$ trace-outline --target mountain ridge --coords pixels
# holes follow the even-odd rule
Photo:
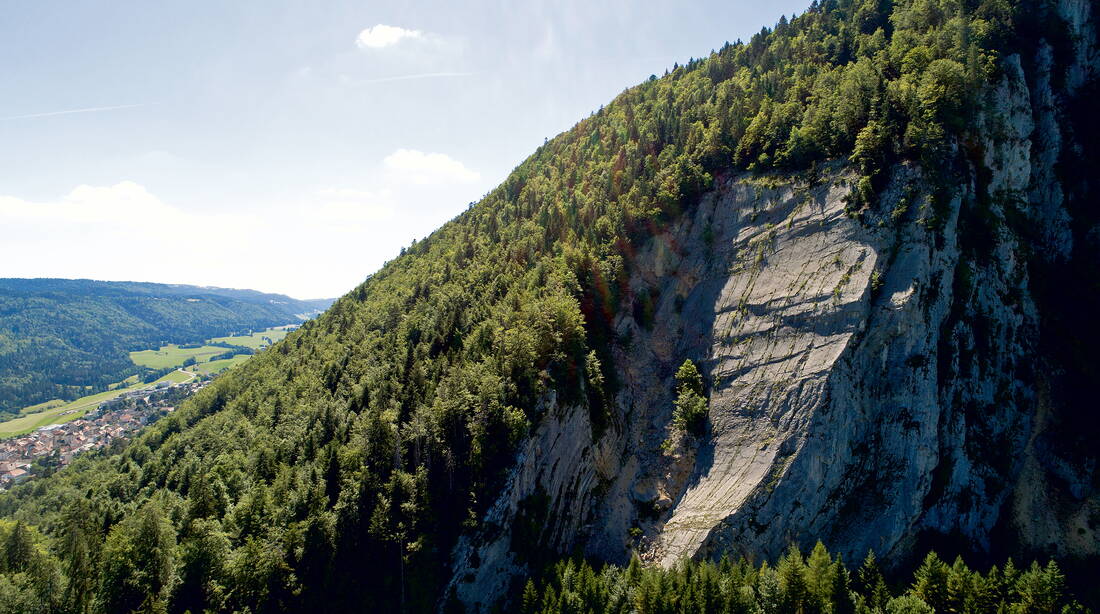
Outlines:
[[[171,289],[172,293],[190,295],[204,293],[220,296],[262,298],[283,303],[301,303],[321,310],[336,299],[297,299],[284,294],[263,292],[257,290],[186,284],[113,280],[101,280],[86,278],[0,278],[0,290],[13,291],[22,291],[55,292],[65,290],[64,286],[77,290],[94,288],[101,292],[108,288],[153,294],[167,294],[166,289]]]

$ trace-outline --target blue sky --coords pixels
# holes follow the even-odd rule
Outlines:
[[[577,2],[331,2],[272,0],[160,1],[10,0],[0,5],[0,234],[0,277],[83,277],[255,288],[303,297],[340,296],[414,239],[424,236],[491,189],[544,140],[567,129],[628,86],[760,29],[807,7],[808,0],[768,2]]]

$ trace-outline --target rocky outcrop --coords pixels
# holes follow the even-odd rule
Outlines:
[[[654,302],[645,309],[627,306],[615,322],[624,347],[616,362],[621,379],[612,428],[595,438],[586,408],[559,408],[549,411],[523,449],[501,497],[483,521],[483,529],[456,548],[455,593],[468,605],[498,594],[525,561],[512,547],[512,532],[503,528],[527,524],[531,501],[542,501],[537,512],[539,547],[562,553],[581,543],[590,554],[621,561],[638,548],[652,561],[695,555],[712,530],[761,486],[773,486],[797,452],[815,410],[823,404],[829,372],[866,321],[871,281],[889,232],[869,229],[845,214],[846,183],[842,175],[814,186],[741,177],[724,178],[717,189],[636,255],[631,294]],[[711,381],[711,433],[700,441],[680,437],[672,430],[672,373],[686,356],[698,360]]]
[[[1096,454],[1067,441],[1066,415],[1089,409],[1069,406],[1056,392],[1065,357],[1047,349],[1061,332],[1048,326],[1049,299],[1036,295],[1034,276],[1061,263],[1077,263],[1100,238],[1066,202],[1088,191],[1064,184],[1059,162],[1079,143],[1065,121],[1067,99],[1094,81],[1099,67],[1089,2],[1064,0],[1058,8],[1071,33],[1068,60],[1057,61],[1052,47],[1041,41],[1033,55],[1004,57],[1000,79],[987,90],[976,141],[958,144],[967,176],[947,200],[936,201],[919,167],[897,166],[876,207],[853,216],[845,207],[851,177],[839,162],[814,177],[729,176],[633,256],[629,300],[616,318],[618,389],[610,428],[597,435],[585,407],[560,407],[553,401],[518,458],[507,485],[478,531],[464,538],[455,550],[452,590],[467,605],[485,605],[538,555],[513,545],[533,538],[543,552],[577,552],[622,563],[635,551],[648,563],[668,565],[681,558],[738,553],[775,557],[792,543],[807,546],[819,539],[851,561],[871,550],[895,564],[922,547],[981,552],[1002,548],[1086,558],[1100,556],[1100,503]],[[710,404],[708,433],[697,440],[672,428],[673,372],[686,359],[694,359],[703,371]]]
[[[647,538],[640,544],[645,558],[665,564],[715,548],[726,549],[741,541],[714,533],[729,524],[731,514],[761,494],[773,493],[799,456],[815,415],[826,405],[829,373],[864,326],[871,293],[871,280],[879,267],[887,232],[868,229],[845,213],[846,182],[831,181],[819,186],[768,186],[735,177],[671,234],[680,253],[659,246],[640,259],[643,280],[653,270],[651,283],[663,285],[652,331],[638,330],[634,353],[624,361],[632,405],[650,409],[635,436],[640,449],[654,450],[667,436],[672,404],[669,385],[655,389],[645,381],[664,381],[685,356],[698,360],[708,378],[710,397],[710,433],[695,445],[692,472],[676,471],[663,457],[651,453],[636,476],[620,476],[622,490],[631,482],[655,480],[670,503],[655,510],[644,509],[648,502],[635,498],[638,525]],[[820,481],[822,467],[813,467],[803,481],[808,484]],[[646,369],[643,355],[654,351],[657,364]],[[621,327],[636,327],[627,317]]]

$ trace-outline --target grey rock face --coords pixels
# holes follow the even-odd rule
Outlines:
[[[719,177],[716,188],[633,256],[630,301],[614,321],[620,340],[614,362],[621,379],[609,429],[597,436],[584,407],[564,407],[547,398],[548,412],[522,449],[506,487],[478,530],[455,549],[453,590],[469,606],[487,606],[526,565],[532,554],[515,552],[512,527],[523,526],[542,552],[576,552],[622,563],[635,551],[648,563],[669,565],[682,558],[742,553],[775,558],[793,542],[806,548],[818,539],[853,562],[872,549],[885,561],[902,561],[920,547],[947,539],[959,550],[988,551],[1011,544],[1034,553],[1100,557],[1100,504],[1095,455],[1059,456],[1049,432],[1066,410],[1053,405],[1051,365],[1042,354],[1043,311],[1032,290],[1033,262],[1059,263],[1074,259],[1076,234],[1057,167],[1073,139],[1062,123],[1064,97],[1093,79],[1100,68],[1088,2],[1063,0],[1058,7],[1074,35],[1073,63],[1057,67],[1047,45],[1032,57],[1005,57],[1001,79],[986,94],[970,181],[958,186],[950,202],[934,203],[919,167],[897,166],[877,207],[853,218],[843,203],[852,178],[840,162],[823,170],[822,177]],[[674,372],[686,358],[698,363],[710,402],[708,434],[697,440],[672,428]]]

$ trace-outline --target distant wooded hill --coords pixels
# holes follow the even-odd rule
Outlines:
[[[232,332],[299,322],[326,309],[332,299],[298,300],[282,295],[246,290],[146,283],[58,279],[0,279],[0,416],[54,398],[71,399],[105,387],[140,371],[130,360],[127,352],[172,343],[189,343]]]

